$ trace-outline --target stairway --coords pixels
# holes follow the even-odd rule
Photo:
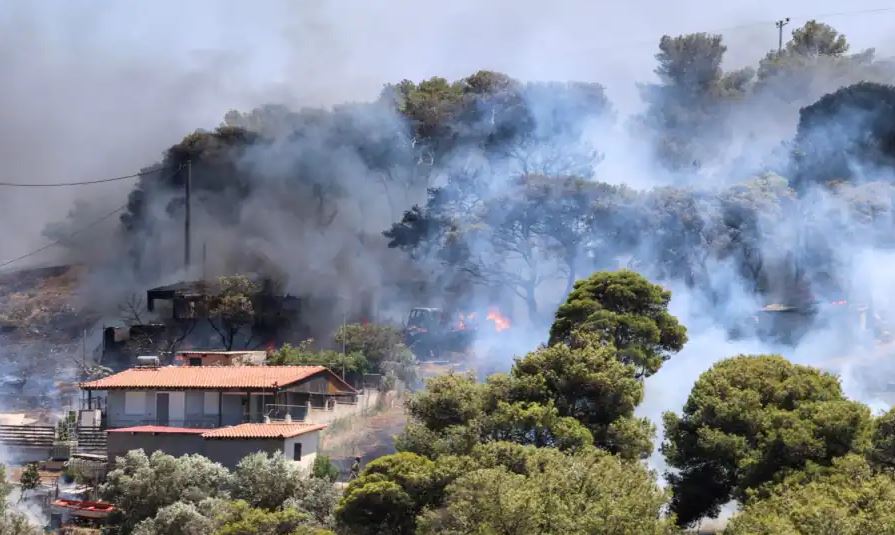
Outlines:
[[[55,428],[51,426],[23,425],[0,425],[0,444],[9,447],[23,447],[44,448],[48,449],[52,448],[55,437]]]
[[[107,455],[107,438],[106,431],[99,427],[94,427],[78,426],[77,431],[77,440],[78,444],[76,449],[76,453],[99,455]]]

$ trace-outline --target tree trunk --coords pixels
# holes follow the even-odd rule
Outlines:
[[[535,285],[533,281],[526,282],[525,289],[526,298],[525,300],[531,324],[536,325],[539,323],[539,316],[537,303],[535,293]]]
[[[576,263],[574,258],[567,258],[566,261],[568,268],[568,272],[565,291],[565,296],[569,295],[573,289],[577,274],[576,272],[575,263]]]

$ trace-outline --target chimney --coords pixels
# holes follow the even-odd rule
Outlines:
[[[271,420],[269,416],[265,415],[263,418],[263,423],[268,424],[272,423],[271,422]]]
[[[291,415],[287,413],[286,415],[285,413],[284,422],[287,423],[292,423],[292,419]]]

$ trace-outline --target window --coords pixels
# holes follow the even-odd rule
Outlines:
[[[125,392],[125,402],[124,411],[126,415],[141,415],[145,413],[146,409],[146,393],[141,391],[134,392]]]
[[[200,357],[193,357],[189,358],[189,366],[202,366],[202,358]]]
[[[302,460],[301,459],[302,449],[302,445],[299,441],[294,444],[293,455],[293,460],[298,461]]]
[[[204,414],[209,415],[217,415],[219,411],[219,393],[215,392],[204,392]]]

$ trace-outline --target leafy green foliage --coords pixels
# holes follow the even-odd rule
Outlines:
[[[7,501],[14,488],[13,484],[7,479],[6,470],[6,466],[0,463],[0,513],[5,513],[7,506]]]
[[[208,296],[208,321],[218,334],[224,347],[228,350],[232,349],[237,335],[241,329],[251,326],[255,318],[255,310],[253,301],[260,288],[246,276],[237,275],[233,276],[220,277],[218,281],[219,290]]]
[[[652,449],[653,426],[645,419],[634,418],[633,413],[643,396],[643,384],[637,379],[634,367],[619,360],[614,349],[590,338],[578,336],[573,347],[563,344],[541,348],[518,360],[509,375],[495,374],[484,384],[477,383],[473,377],[451,374],[430,379],[426,389],[412,396],[406,404],[412,419],[396,443],[398,450],[410,451],[432,458],[444,455],[468,455],[479,442],[507,441],[572,451],[593,444],[629,459],[644,458]]]
[[[780,54],[776,50],[768,52],[765,58],[761,60],[758,72],[758,78],[763,81],[775,76],[782,76],[796,71],[810,68],[812,60],[815,64],[820,57],[839,58],[847,52],[849,47],[845,36],[839,33],[829,25],[810,19],[806,24],[792,32],[792,39],[786,43],[784,50]]]
[[[689,395],[682,417],[668,412],[664,415],[666,436],[661,449],[668,463],[680,472],[667,474],[674,492],[672,508],[683,525],[705,516],[717,514],[720,506],[732,498],[743,500],[749,491],[759,489],[805,467],[810,462],[828,466],[837,457],[866,449],[869,437],[869,410],[862,405],[845,399],[837,379],[833,376],[812,368],[792,364],[778,356],[759,355],[735,357],[721,361],[700,376]]]
[[[596,445],[617,453],[625,453],[635,458],[648,454],[651,448],[648,440],[644,443],[638,438],[639,446],[630,447],[621,440],[620,424],[630,431],[632,426],[640,427],[639,433],[652,437],[652,426],[644,420],[630,420],[625,425],[617,422],[632,417],[634,409],[643,397],[643,384],[637,380],[633,366],[620,362],[612,348],[581,338],[574,348],[564,344],[558,344],[532,352],[515,363],[511,373],[512,378],[511,395],[513,399],[554,405],[561,416],[574,418],[587,428],[593,436]],[[617,426],[616,431],[611,431],[613,425]]]
[[[769,496],[749,502],[743,510],[730,521],[724,533],[730,535],[740,535],[761,533],[787,535],[826,533],[841,535],[858,535],[868,533],[891,533],[895,522],[895,480],[890,473],[876,473],[864,459],[855,454],[833,459],[832,467],[810,470],[806,473],[795,474],[773,489]]]
[[[878,467],[884,468],[895,469],[895,407],[882,415],[874,419],[870,450],[868,452],[868,459]]]
[[[797,183],[802,186],[812,183],[827,183],[834,180],[852,179],[855,170],[854,162],[859,161],[865,166],[891,166],[895,160],[895,127],[892,119],[895,115],[895,87],[867,82],[862,82],[842,88],[823,97],[815,103],[800,110],[800,115],[794,149]],[[847,128],[836,126],[847,123]]]
[[[696,33],[673,37],[666,35],[660,39],[655,72],[661,83],[642,86],[642,96],[649,107],[640,120],[655,136],[656,157],[670,169],[681,171],[700,167],[700,160],[723,142],[726,133],[720,127],[723,114],[722,104],[743,94],[755,71],[749,68],[724,74],[721,65],[726,48],[720,35]]]
[[[348,374],[361,374],[369,371],[369,364],[362,354],[358,352],[344,354],[338,351],[330,350],[316,351],[311,346],[314,341],[308,340],[294,346],[288,343],[268,355],[267,360],[268,365],[317,365],[324,366],[340,374],[343,369]]]
[[[555,320],[550,331],[550,344],[571,343],[574,332],[593,333],[616,348],[620,359],[635,366],[639,375],[648,376],[656,372],[670,353],[679,351],[687,341],[686,330],[667,309],[672,294],[629,269],[615,272],[599,272],[575,283],[574,289],[557,311]]]
[[[626,534],[631,533],[673,533],[672,523],[659,517],[666,497],[657,486],[650,473],[639,464],[626,462],[605,453],[593,450],[566,455],[550,448],[536,450],[525,459],[522,471],[513,471],[504,466],[485,467],[466,472],[447,486],[443,507],[432,508],[422,515],[419,522],[419,533],[510,533],[524,535],[580,533]]]
[[[240,512],[238,517],[226,523],[216,530],[216,535],[275,535],[295,533],[300,528],[308,523],[308,515],[293,509],[285,509],[272,511],[262,509],[248,508]]]
[[[336,332],[334,339],[335,344],[344,347],[346,353],[359,353],[363,355],[373,369],[381,369],[382,364],[387,361],[394,361],[400,358],[398,354],[407,349],[403,347],[403,334],[393,326],[370,323],[363,324],[348,324],[340,327]]]
[[[369,373],[381,374],[387,379],[398,379],[410,386],[416,384],[415,366],[416,362],[411,352],[404,346],[402,333],[390,325],[367,324],[349,324],[339,328],[333,339],[333,345],[340,350],[323,349],[319,351],[313,347],[314,340],[306,340],[294,346],[288,343],[268,355],[267,363],[273,365],[323,365],[339,373],[344,370],[346,376],[358,376]]]
[[[330,460],[329,456],[321,454],[318,454],[315,458],[312,467],[311,473],[312,477],[334,482],[339,477],[339,469]]]
[[[460,375],[451,373],[429,379],[426,384],[426,389],[410,398],[407,403],[407,409],[416,419],[428,428],[434,431],[440,431],[451,426],[467,424],[482,412],[482,390],[472,375]]]
[[[415,502],[401,486],[381,475],[353,479],[336,511],[336,516],[339,523],[347,533],[359,535],[376,535],[380,533],[409,534],[414,533],[414,520],[417,510]]]
[[[268,454],[263,452],[258,452],[244,457],[238,464],[232,475],[233,497],[244,500],[253,507],[272,510],[278,507],[289,498],[296,495],[302,481],[302,472],[300,466],[279,453]]]
[[[578,449],[593,444],[593,437],[586,427],[574,418],[561,416],[553,404],[544,405],[522,402],[512,404],[501,402],[495,411],[484,418],[483,435],[486,441],[506,441],[533,445],[539,447],[552,447],[564,450],[569,449]]]
[[[100,490],[103,499],[116,504],[124,515],[123,527],[127,532],[140,521],[154,516],[159,509],[179,501],[197,503],[206,498],[226,496],[230,483],[230,474],[226,468],[199,455],[188,455],[176,458],[158,451],[147,457],[143,450],[134,450],[116,459],[116,468],[110,472]]]
[[[203,515],[194,503],[182,502],[176,502],[159,509],[155,516],[144,520],[137,524],[133,531],[133,535],[197,535],[214,533],[214,524],[213,520]]]
[[[21,474],[19,482],[23,497],[27,491],[36,490],[40,484],[40,476],[37,463],[28,463]]]

